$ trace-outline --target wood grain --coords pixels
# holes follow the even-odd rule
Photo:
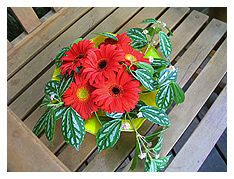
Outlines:
[[[198,126],[187,141],[173,160],[166,170],[166,172],[196,172],[201,166],[203,162],[209,154],[212,149],[224,131],[227,126],[227,87],[225,87],[214,103],[209,110]]]
[[[35,29],[35,28],[41,24],[41,22],[34,11],[31,7],[13,7],[11,8],[14,13],[17,17],[20,22],[27,33],[29,33]]]
[[[25,125],[8,107],[7,110],[7,163],[7,167],[8,171],[15,172],[39,172],[37,171],[46,172],[50,171],[57,172],[62,171],[66,172],[70,171],[46,146],[33,134],[31,130],[28,129]]]
[[[60,36],[54,41],[49,45],[23,68],[14,76],[7,82],[8,92],[8,104],[17,93],[25,87],[31,80],[36,78],[44,68],[50,64],[54,59],[62,47],[66,47],[67,46],[76,39],[78,38],[87,31],[94,26],[100,21],[109,13],[115,8],[94,8],[93,10],[88,13],[81,19]],[[74,34],[75,35],[70,35],[70,34]],[[49,77],[48,80],[50,79]]]
[[[46,16],[41,19],[43,19],[47,18],[47,20],[40,25],[36,30],[26,36],[21,42],[14,46],[14,48],[9,51],[7,55],[8,60],[7,73],[8,79],[15,74],[17,70],[21,68],[37,54],[42,50],[65,30],[79,18],[91,8],[86,8],[82,7],[80,8],[62,8],[59,12],[55,13],[51,11]]]

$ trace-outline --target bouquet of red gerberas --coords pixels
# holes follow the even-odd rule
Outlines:
[[[48,108],[35,125],[33,131],[37,136],[44,129],[47,139],[52,142],[54,135],[56,120],[62,119],[61,127],[64,140],[78,150],[86,131],[96,135],[96,141],[99,152],[113,147],[118,140],[120,136],[121,131],[135,131],[136,135],[136,146],[135,155],[130,170],[134,169],[139,158],[144,160],[146,171],[159,171],[166,166],[170,156],[159,158],[159,154],[163,137],[162,132],[166,130],[170,124],[170,120],[165,112],[171,105],[174,100],[177,104],[183,102],[185,97],[183,91],[176,82],[177,78],[177,69],[171,66],[169,56],[171,52],[172,48],[170,40],[167,34],[161,30],[164,26],[168,31],[172,37],[173,34],[165,24],[150,17],[139,23],[149,23],[152,25],[145,29],[137,28],[133,28],[128,30],[122,34],[98,33],[95,38],[88,40],[80,38],[76,40],[70,45],[61,49],[55,59],[55,63],[56,67],[52,79],[45,86],[45,95],[40,108],[47,106]],[[143,136],[139,134],[137,130],[146,119],[161,126],[166,126],[161,130],[149,136]],[[158,40],[160,49],[166,60],[161,58],[154,46]],[[154,35],[159,35],[157,40]]]

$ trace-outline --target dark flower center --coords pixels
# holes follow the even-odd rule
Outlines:
[[[115,98],[119,98],[123,96],[124,92],[124,90],[122,86],[118,84],[112,84],[109,88],[109,95]]]
[[[117,94],[121,91],[117,88],[115,86],[112,90],[112,92],[115,94]]]
[[[99,66],[101,69],[105,68],[107,64],[106,61],[102,61],[99,65]]]
[[[75,60],[84,58],[84,55],[82,54],[78,54],[80,55],[76,56]]]
[[[96,67],[98,71],[103,71],[107,69],[109,64],[109,60],[104,58],[102,59],[101,59],[97,62],[97,66]]]

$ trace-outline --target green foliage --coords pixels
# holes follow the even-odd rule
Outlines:
[[[62,133],[65,141],[72,146],[74,146],[78,152],[79,149],[79,146],[83,140],[84,138],[85,132],[85,128],[83,120],[80,116],[73,108],[69,107],[65,112],[63,116],[62,125],[61,124],[62,129]]]
[[[138,157],[139,151],[140,146],[138,138],[137,137],[135,152],[133,160],[129,170],[134,170],[138,161]]]
[[[148,43],[148,40],[146,35],[144,34],[143,33],[143,29],[139,28],[133,28],[126,31],[127,32],[127,36],[129,36],[132,41],[143,42]]]
[[[61,98],[61,97],[69,87],[73,79],[73,77],[64,75],[60,82],[57,90],[58,90],[59,97]]]
[[[174,93],[174,99],[177,105],[180,103],[183,103],[185,99],[185,95],[183,91],[179,85],[177,83],[173,82],[174,83],[170,83],[170,85]]]
[[[159,34],[160,44],[159,42],[160,48],[160,49],[163,55],[168,59],[169,59],[169,55],[171,54],[172,48],[171,42],[169,38],[166,33],[165,33],[162,31],[160,31]]]
[[[62,65],[62,61],[59,60],[64,56],[66,56],[65,52],[70,50],[70,48],[68,47],[64,47],[62,48],[61,48],[59,53],[56,55],[55,60],[55,64],[57,68],[60,68]]]
[[[167,156],[162,158],[154,159],[147,158],[147,162],[146,159],[144,163],[145,167],[145,171],[148,172],[158,172],[160,171],[167,166],[167,162],[168,162],[171,156],[172,155]]]
[[[55,95],[55,98],[59,98],[59,94],[58,89],[59,85],[59,81],[54,80],[50,80],[52,81],[47,82],[44,89],[45,94],[49,96],[54,95]]]
[[[150,72],[152,76],[154,72],[154,71],[153,67],[149,64],[144,62],[136,62],[132,64],[136,65],[138,68],[143,69],[144,69]]]
[[[157,20],[153,18],[148,18],[144,20],[139,23],[139,24],[146,23],[157,23]]]
[[[111,38],[117,41],[118,41],[118,38],[115,36],[109,33],[92,33],[94,34],[101,35],[106,37]]]
[[[54,136],[55,124],[56,122],[54,109],[51,107],[47,109],[49,109],[49,111],[47,113],[45,124],[45,133],[46,137],[52,144],[53,145],[52,141]]]
[[[172,103],[174,98],[174,94],[172,89],[171,86],[167,85],[165,85],[161,87],[158,92],[157,91],[155,102],[156,100],[156,105],[161,109],[165,110],[169,108],[170,107]]]
[[[45,95],[45,97],[43,99],[42,104],[41,104],[39,109],[40,109],[46,106],[51,103],[50,96],[49,95]]]
[[[123,115],[123,113],[117,113],[117,112],[109,114],[110,113],[106,112],[106,115],[111,118],[121,119]]]
[[[54,134],[55,126],[56,119],[55,118],[55,113],[53,107],[49,107],[51,108],[48,108],[45,112],[39,119],[35,125],[32,131],[37,137],[45,126],[45,134],[47,139],[52,142]]]
[[[104,124],[98,131],[96,137],[96,141],[99,153],[102,151],[100,150],[105,150],[110,148],[113,147],[118,140],[120,136],[121,131],[121,127],[122,121],[119,119],[114,119]]]
[[[173,71],[171,71],[167,68],[165,69],[160,72],[159,83],[161,86],[167,85],[168,84],[172,81],[176,82],[177,80],[177,73],[178,69],[176,69]]]
[[[155,138],[160,134],[169,128],[169,126],[166,126],[165,128],[151,135],[145,137],[145,139],[147,142],[154,139]]]
[[[159,154],[160,150],[161,150],[163,138],[163,134],[161,134],[161,135],[158,142],[157,143],[153,148],[153,151],[157,154]]]
[[[52,109],[48,108],[45,112],[39,119],[35,125],[32,131],[37,137],[43,129],[45,125],[45,121],[46,121],[49,114],[49,111]]]
[[[171,65],[170,62],[163,59],[158,58],[154,58],[153,62],[150,64],[154,67],[164,66],[167,65]]]
[[[164,111],[153,106],[144,106],[140,108],[139,111],[142,112],[143,116],[150,121],[159,125],[164,126],[170,125],[170,121],[167,115]]]
[[[137,69],[135,72],[137,76],[137,78],[141,83],[144,87],[151,91],[155,91],[156,90],[155,81],[152,75],[148,70],[144,69]]]

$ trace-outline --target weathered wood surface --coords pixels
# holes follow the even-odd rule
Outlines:
[[[215,145],[227,126],[227,87],[225,87],[214,103],[200,123],[191,136],[179,152],[171,163],[166,170],[168,172],[181,172],[185,171],[190,172],[198,171],[198,170],[214,146]]]
[[[39,171],[44,172],[53,171],[57,172],[62,171],[70,171],[40,140],[33,134],[31,130],[29,130],[27,126],[13,113],[11,109],[7,108],[7,167],[8,171],[16,172],[18,171],[33,172],[37,172]]]
[[[136,7],[128,8],[122,7],[118,8],[110,7],[105,7],[101,8],[64,8],[58,9],[54,8],[42,21],[43,23],[27,36],[22,42],[17,45],[12,47],[8,52],[8,91],[7,98],[9,107],[24,124],[31,130],[40,116],[44,113],[45,109],[37,110],[44,95],[44,86],[46,82],[50,80],[54,69],[54,59],[60,48],[68,45],[77,38],[92,38],[94,32],[103,32],[122,33],[128,29],[137,26],[140,21],[149,17],[153,17],[163,22],[166,22],[168,27],[173,31],[174,35],[171,39],[173,50],[170,56],[172,63],[176,59],[175,67],[179,67],[178,78],[178,84],[183,87],[198,69],[206,57],[212,52],[226,32],[227,24],[214,19],[207,25],[208,16],[193,10],[189,15],[189,8],[184,7],[180,8],[164,8],[154,7],[140,8]],[[85,139],[82,143],[78,152],[73,147],[66,145],[60,152],[60,149],[65,143],[62,136],[61,129],[61,120],[57,120],[54,138],[54,146],[47,140],[44,134],[41,135],[40,139],[49,150],[57,155],[56,159],[65,165],[70,171],[77,171],[88,159],[89,163],[84,169],[84,171],[116,171],[135,147],[135,133],[130,133],[122,132],[120,139],[114,147],[108,150],[103,151],[92,159],[89,158],[96,149],[95,136],[86,132]],[[161,156],[166,155],[181,136],[219,82],[226,71],[224,59],[217,67],[217,60],[222,55],[225,60],[224,42],[223,44],[204,68],[186,92],[186,99],[185,103],[175,106],[169,115],[172,125],[165,133]],[[146,134],[154,125],[147,120],[140,129],[141,134]],[[139,161],[135,171],[143,171],[142,163]],[[218,74],[214,78],[211,66]],[[131,161],[124,170],[128,171]],[[148,24],[141,24],[140,27],[147,27]],[[186,50],[184,54],[178,56],[185,48]],[[190,42],[191,46],[187,47]],[[55,29],[51,31],[48,29]]]
[[[26,32],[29,33],[35,29],[35,28],[41,24],[41,22],[34,11],[31,7],[13,7],[11,8],[12,10],[19,20]]]

